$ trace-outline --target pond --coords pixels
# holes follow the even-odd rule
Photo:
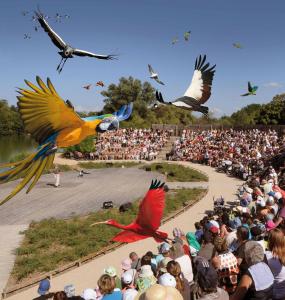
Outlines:
[[[11,136],[0,136],[0,163],[7,162],[18,154],[20,153],[24,153],[24,152],[28,153],[32,151],[37,147],[36,143],[29,136],[25,135],[15,135]]]

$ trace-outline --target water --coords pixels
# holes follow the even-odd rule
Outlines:
[[[0,163],[7,162],[8,162],[16,155],[20,153],[26,152],[27,153],[31,152],[35,149],[37,145],[36,144],[29,136],[25,135],[14,135],[12,136],[0,136]]]

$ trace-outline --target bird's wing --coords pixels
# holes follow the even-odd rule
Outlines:
[[[152,230],[156,230],[159,228],[163,214],[165,203],[165,193],[163,188],[164,184],[156,180],[151,183],[149,190],[140,204],[138,216],[135,222],[143,228],[147,228]]]
[[[151,65],[149,64],[148,63],[148,68],[151,75],[155,73]]]
[[[164,83],[157,78],[154,78],[156,82],[157,80],[157,82],[162,85],[166,85]]]
[[[25,130],[33,136],[37,142],[42,143],[49,137],[54,134],[57,133],[63,129],[70,127],[79,127],[83,125],[84,121],[60,98],[50,80],[47,78],[47,86],[37,75],[36,79],[39,86],[37,86],[26,80],[26,84],[33,90],[30,90],[19,88],[18,92],[21,96],[17,96],[19,111],[24,124]]]
[[[156,100],[161,103],[163,104],[167,104],[164,100],[162,95],[161,92],[156,91]]]
[[[203,104],[204,103],[209,99],[211,95],[211,91],[212,83],[215,71],[214,69],[216,65],[213,66],[209,68],[209,63],[205,63],[206,59],[206,55],[202,58],[201,54],[196,60],[195,64],[195,68],[191,83],[184,95],[185,96],[193,98],[197,100],[199,104]]]
[[[180,107],[191,108],[189,109],[196,107],[194,106],[199,106],[199,103],[193,98],[188,97],[184,96],[182,97],[181,97],[173,101],[172,104],[176,106]]]
[[[64,49],[67,45],[61,37],[53,30],[45,19],[42,13],[38,12],[35,12],[36,15],[39,22],[41,26],[48,34],[55,46],[62,50]]]
[[[93,57],[98,59],[102,59],[109,60],[115,59],[116,55],[104,55],[98,54],[83,50],[79,49],[74,49],[73,54],[79,56],[84,56]]]
[[[250,82],[248,82],[248,91],[251,93],[253,90]]]
[[[258,88],[258,86],[254,86],[252,89],[253,92],[256,92]]]
[[[120,109],[120,110],[114,113],[113,116],[114,114],[117,118],[119,122],[126,120],[131,116],[133,108],[133,102],[132,102],[127,105],[123,105]]]
[[[242,96],[249,96],[251,94],[249,93],[245,93],[245,94],[240,95]]]
[[[148,238],[150,236],[144,235],[143,235],[130,231],[126,230],[119,233],[115,236],[112,239],[112,241],[120,242],[125,243],[129,243],[144,239]]]

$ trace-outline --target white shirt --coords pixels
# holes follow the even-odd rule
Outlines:
[[[178,262],[181,268],[181,270],[185,278],[189,283],[193,281],[193,275],[192,264],[189,256],[187,255],[183,255],[183,256],[176,258],[175,261]]]

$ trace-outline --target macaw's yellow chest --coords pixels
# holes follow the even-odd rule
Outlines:
[[[91,135],[95,135],[96,132],[90,128],[85,126],[81,126],[83,127],[75,128],[68,128],[61,131],[57,138],[57,145],[59,148],[73,146],[78,144],[82,141],[87,137]]]

